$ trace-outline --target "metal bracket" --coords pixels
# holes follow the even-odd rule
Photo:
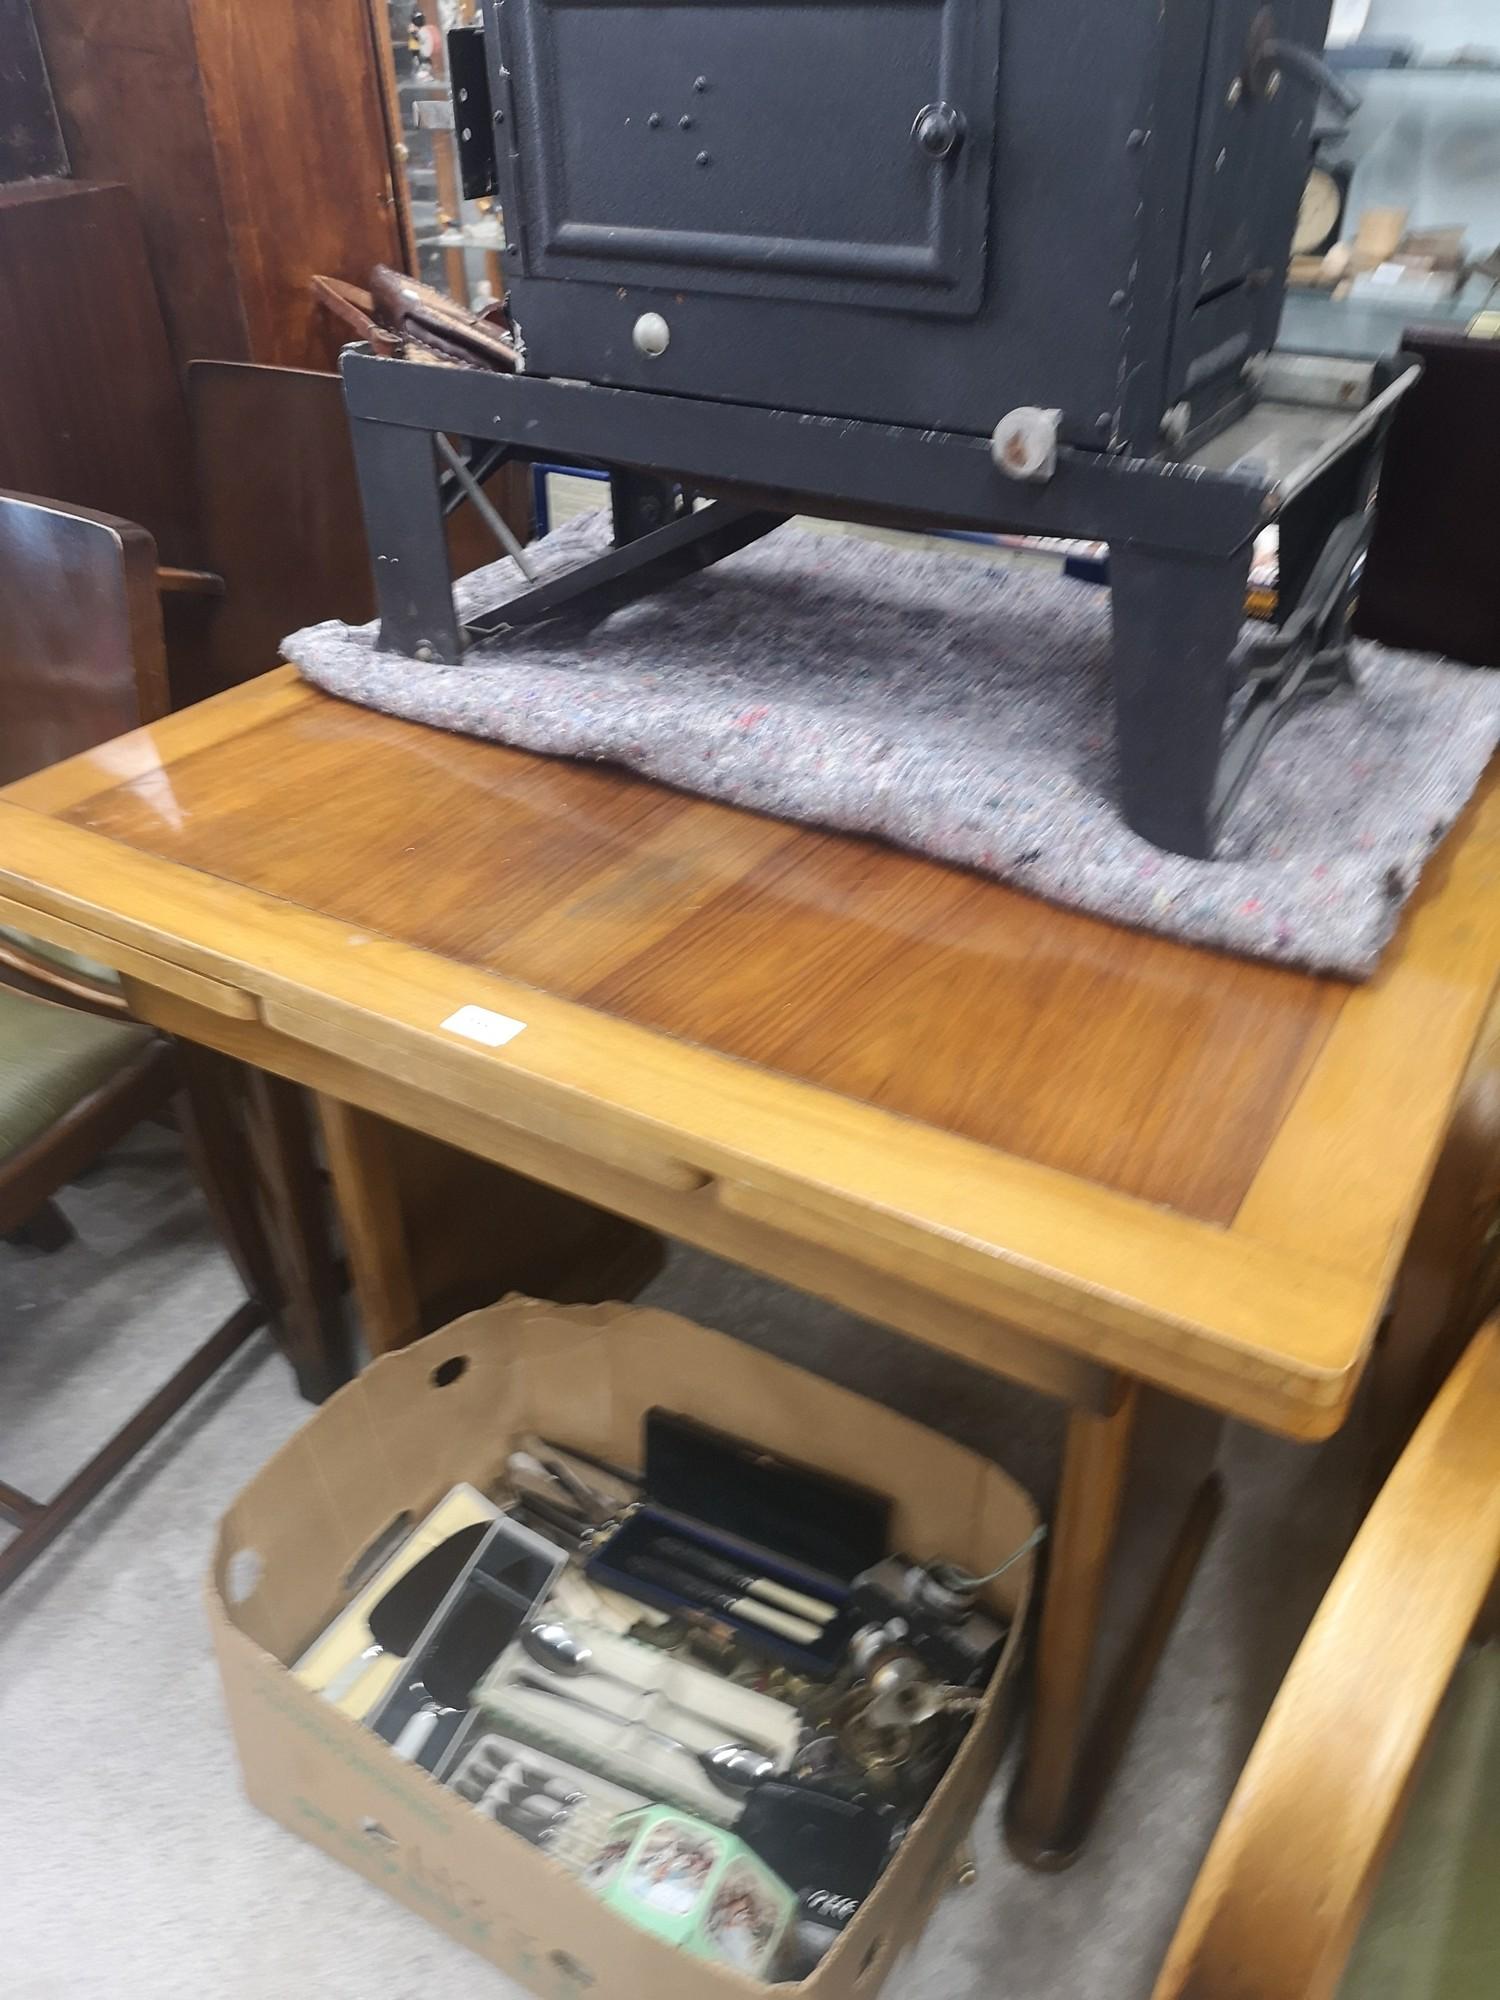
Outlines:
[[[493,115],[483,26],[459,26],[448,31],[446,44],[451,91],[452,127],[456,134],[462,191],[465,199],[474,200],[495,194],[498,186],[493,127]]]
[[[786,514],[750,508],[728,501],[715,501],[626,542],[468,621],[464,629],[468,640],[493,639],[566,613],[596,620],[646,594],[676,583],[763,537],[788,518]]]
[[[1213,822],[1220,825],[1232,809],[1269,738],[1303,702],[1355,684],[1349,649],[1349,624],[1373,524],[1372,512],[1365,510],[1341,519],[1331,532],[1296,607],[1278,630],[1247,635],[1240,643],[1230,665],[1237,680],[1251,689],[1222,754],[1212,805]]]

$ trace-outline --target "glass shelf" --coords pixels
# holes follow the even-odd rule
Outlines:
[[[1486,80],[1493,85],[1500,84],[1500,64],[1454,63],[1426,60],[1415,60],[1407,64],[1359,66],[1337,65],[1338,74],[1361,92],[1367,84],[1398,78],[1428,79],[1434,77],[1457,77]]]
[[[1291,351],[1377,359],[1398,349],[1405,329],[1416,325],[1464,327],[1484,306],[1487,281],[1472,279],[1458,299],[1427,301],[1394,298],[1389,301],[1370,297],[1335,299],[1325,292],[1296,288],[1286,292],[1277,346]]]

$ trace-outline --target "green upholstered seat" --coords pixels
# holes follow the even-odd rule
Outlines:
[[[43,1136],[55,1123],[151,1042],[152,1031],[136,1024],[117,1022],[38,1000],[0,987],[0,1164]]]
[[[1500,1643],[1472,1650],[1461,1663],[1441,1713],[1429,1754],[1339,1990],[1339,2000],[1493,2000],[1500,1991]]]

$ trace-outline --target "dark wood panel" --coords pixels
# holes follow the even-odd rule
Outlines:
[[[150,535],[130,522],[71,510],[15,494],[0,493],[0,633],[4,634],[3,668],[0,672],[0,783],[9,782],[159,716],[166,711],[165,655],[156,584],[156,551]]]
[[[82,178],[125,183],[136,196],[177,367],[200,354],[244,359],[250,351],[200,77],[191,0],[45,0],[37,21],[74,170]]]
[[[383,1133],[401,1212],[423,1332],[514,1291],[569,1304],[630,1298],[659,1271],[664,1253],[662,1240],[652,1232],[565,1193],[444,1144],[426,1134],[366,1116]]]
[[[803,830],[681,795],[605,768],[536,757],[318,700],[173,764],[169,813],[143,788],[111,790],[74,808],[69,818],[133,845],[847,1095],[1219,1223],[1230,1220],[1348,989],[1067,915],[1001,886],[870,842]]]
[[[178,703],[226,688],[262,672],[289,631],[328,616],[360,621],[373,615],[373,594],[341,385],[336,374],[205,361],[189,368],[188,385],[203,561],[225,580],[225,595],[208,612],[205,670],[193,686],[174,689]]]
[[[46,68],[39,48],[30,0],[10,0],[0,15],[0,183],[68,173],[69,166]]]
[[[124,187],[50,181],[0,189],[0,486],[96,509],[138,522],[154,536],[164,562],[187,563],[191,506],[185,413],[133,199]]]
[[[1500,667],[1500,496],[1495,473],[1500,463],[1500,343],[1443,329],[1418,329],[1403,342],[1422,362],[1425,373],[1398,409],[1384,462],[1375,528],[1354,623],[1359,634],[1399,647],[1430,651],[1477,665]]]
[[[342,337],[308,292],[309,277],[317,271],[363,283],[375,263],[400,264],[402,253],[384,112],[367,0],[323,0],[314,8],[295,0],[194,0],[193,18],[207,110],[247,316],[251,358],[289,367],[333,367]]]

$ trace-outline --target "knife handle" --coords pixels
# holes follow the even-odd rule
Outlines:
[[[728,1586],[732,1591],[763,1598],[818,1624],[830,1623],[837,1614],[837,1608],[826,1601],[814,1598],[746,1568],[681,1537],[669,1536],[657,1544],[660,1553],[684,1567]]]
[[[406,1761],[415,1760],[423,1749],[440,1715],[436,1705],[426,1704],[407,1721],[393,1746],[393,1755]]]
[[[778,1633],[794,1643],[806,1646],[816,1645],[824,1636],[824,1626],[777,1609],[758,1598],[741,1597],[726,1601],[725,1608],[729,1613]]]
[[[321,1691],[322,1698],[336,1705],[355,1688],[368,1669],[385,1650],[379,1643],[372,1642],[343,1665]]]
[[[744,1579],[744,1587],[753,1595],[778,1604],[798,1615],[821,1625],[831,1622],[837,1614],[835,1607],[763,1576]]]

